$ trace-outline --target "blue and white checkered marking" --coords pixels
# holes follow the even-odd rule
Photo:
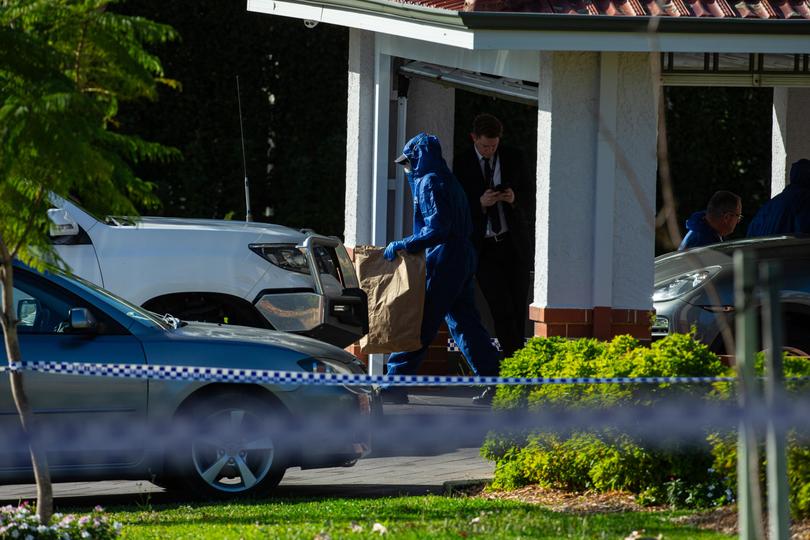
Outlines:
[[[590,377],[535,378],[517,377],[435,376],[403,375],[385,376],[381,375],[337,374],[205,367],[122,364],[47,362],[24,362],[0,367],[0,371],[31,371],[44,373],[145,379],[243,383],[318,385],[371,385],[380,384],[400,386],[461,386],[480,385],[613,384],[659,384],[733,382],[736,377],[620,377],[616,378]]]
[[[459,347],[452,337],[449,337],[447,341],[447,352],[461,352]],[[491,338],[491,344],[499,351],[503,351],[497,338]]]
[[[451,336],[447,341],[447,352],[460,352],[460,349],[458,345]],[[498,339],[496,338],[491,338],[491,343],[498,351],[502,351],[502,349]],[[530,338],[525,338],[524,341],[527,344]]]

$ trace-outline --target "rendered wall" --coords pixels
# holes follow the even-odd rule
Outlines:
[[[430,81],[413,79],[409,87],[406,138],[410,138],[419,132],[423,131],[437,135],[441,143],[443,155],[449,166],[452,164],[453,153],[455,90]]]
[[[772,186],[771,197],[782,191],[787,183],[790,166],[795,161],[802,158],[810,159],[810,88],[774,88],[773,112],[772,147]]]

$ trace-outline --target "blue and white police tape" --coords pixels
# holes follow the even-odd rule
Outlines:
[[[25,361],[0,367],[0,371],[30,371],[43,373],[144,379],[242,383],[314,385],[382,385],[405,386],[460,386],[483,385],[535,385],[612,384],[685,384],[725,382],[734,382],[736,377],[577,377],[533,378],[527,377],[400,375],[387,376],[383,375],[345,374],[309,372],[294,372],[258,369],[243,369],[214,367],[158,365],[49,362],[36,362]]]
[[[447,339],[447,352],[460,352],[460,348],[457,344],[452,337]],[[503,350],[498,339],[496,338],[491,338],[491,343],[499,352]],[[523,342],[528,342],[530,338],[525,338]]]

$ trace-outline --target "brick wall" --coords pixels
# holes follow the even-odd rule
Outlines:
[[[573,338],[590,337],[606,340],[620,334],[629,334],[641,340],[651,340],[651,318],[655,312],[647,310],[617,309],[609,307],[595,307],[591,309],[567,308],[540,308],[532,306],[529,311],[530,318],[534,323],[534,335],[543,337],[558,336]]]

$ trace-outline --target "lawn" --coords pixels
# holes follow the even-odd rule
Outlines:
[[[651,536],[662,534],[664,539],[718,539],[731,537],[671,523],[670,518],[684,513],[655,512],[600,514],[584,516],[556,513],[528,503],[460,497],[413,496],[369,499],[335,499],[317,500],[289,499],[267,500],[234,504],[210,503],[107,508],[111,518],[123,523],[122,539],[265,539],[269,538],[310,540],[380,538],[380,532],[372,532],[375,522],[385,526],[387,539],[418,539],[427,538],[454,539],[474,537],[490,539],[510,538],[557,539],[564,538],[623,539],[634,530],[643,529]]]

